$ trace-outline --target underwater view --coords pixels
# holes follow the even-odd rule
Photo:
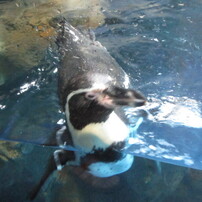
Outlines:
[[[61,0],[0,0],[0,180],[0,201],[8,202],[41,201],[54,202],[122,202],[202,202],[202,76],[202,2],[198,0]],[[85,109],[86,105],[95,107],[91,110]],[[80,134],[89,135],[84,138],[78,138]],[[103,90],[102,84],[110,86]],[[91,137],[92,130],[97,136]],[[73,117],[71,113],[78,114]],[[92,82],[92,87],[87,83]],[[104,72],[104,78],[100,76]],[[102,141],[96,140],[101,137]]]

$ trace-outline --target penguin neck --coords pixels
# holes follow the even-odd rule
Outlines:
[[[75,129],[80,130],[92,123],[98,123],[105,122],[113,111],[113,109],[110,109],[98,104],[94,101],[90,101],[85,99],[85,93],[91,91],[92,89],[93,88],[89,89],[81,89],[74,91],[68,95],[67,100],[65,107],[65,111],[67,119],[71,122],[72,125]]]
[[[116,112],[112,112],[106,121],[97,123],[90,123],[80,130],[74,128],[69,119],[67,117],[67,121],[70,132],[72,136],[73,142],[75,147],[82,151],[86,153],[89,153],[96,150],[104,150],[111,146],[111,145],[115,145],[121,142],[125,142],[129,135],[129,129],[115,113]]]

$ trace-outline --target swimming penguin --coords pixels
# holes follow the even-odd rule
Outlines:
[[[51,171],[57,168],[59,171],[65,165],[78,166],[94,176],[104,178],[116,175],[127,171],[132,165],[134,159],[132,155],[119,152],[125,145],[129,137],[130,130],[119,115],[119,108],[123,106],[137,107],[145,104],[146,100],[142,94],[130,88],[130,82],[128,76],[100,43],[91,37],[87,37],[64,20],[63,20],[60,26],[57,42],[61,56],[61,62],[58,71],[58,92],[62,107],[66,116],[66,125],[57,132],[56,138],[61,150],[57,150],[54,154],[55,165],[52,164]],[[73,152],[65,151],[65,145],[69,142],[68,138],[70,138],[73,145],[76,150]],[[39,184],[42,185],[49,174],[46,173]]]

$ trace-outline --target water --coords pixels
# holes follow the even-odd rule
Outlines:
[[[135,86],[147,95],[148,101],[152,103],[148,108],[152,116],[140,126],[139,133],[134,140],[135,144],[126,151],[137,155],[185,166],[201,169],[201,160],[200,156],[201,150],[201,136],[202,132],[201,128],[202,124],[201,107],[202,94],[200,90],[201,86],[200,76],[202,70],[200,62],[201,60],[201,47],[200,24],[197,17],[201,18],[200,9],[201,4],[196,1],[191,4],[186,1],[148,1],[135,3],[129,2],[127,6],[120,2],[116,2],[114,10],[105,13],[112,18],[112,12],[115,16],[108,25],[97,29],[99,39],[108,49],[125,70],[130,73]]]
[[[202,174],[199,170],[188,169],[172,165],[174,164],[201,169],[201,124],[201,103],[202,99],[201,86],[201,56],[202,41],[200,20],[202,4],[198,1],[174,1],[170,0],[154,1],[128,1],[114,0],[102,5],[102,13],[106,16],[105,23],[94,29],[97,38],[108,50],[130,76],[134,86],[144,93],[148,98],[149,103],[147,107],[149,115],[139,127],[130,147],[123,151],[136,155],[171,163],[170,165],[162,163],[160,165],[153,161],[137,157],[133,168],[121,176],[116,186],[108,190],[96,188],[86,184],[77,177],[68,167],[60,173],[54,173],[43,188],[36,201],[152,201],[201,201],[201,184]],[[27,67],[19,68],[7,59],[2,60],[4,65],[12,64],[9,72],[8,68],[1,68],[2,77],[1,82],[5,84],[0,87],[0,132],[2,137],[34,143],[46,143],[49,136],[58,126],[64,118],[58,103],[57,93],[57,54],[47,46],[39,63],[27,62]],[[54,150],[50,148],[37,147],[32,144],[14,144],[2,143],[0,157],[1,182],[0,195],[3,201],[26,201],[25,197],[34,184],[39,181],[49,157]],[[1,20],[11,7],[18,13],[18,8],[24,9],[29,6],[22,4],[23,1],[13,2],[18,5],[14,7],[2,1]],[[130,109],[126,112],[134,119],[137,112]],[[1,31],[1,42],[6,40],[5,32]],[[1,51],[0,60],[7,53]],[[16,54],[7,54],[9,59]],[[50,36],[47,43],[53,43]],[[32,46],[33,49],[37,50],[37,46]],[[33,56],[31,50],[28,55]]]

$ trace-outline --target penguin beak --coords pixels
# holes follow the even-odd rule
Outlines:
[[[109,99],[111,104],[111,105],[116,106],[126,106],[137,107],[145,105],[146,101],[146,98],[139,92],[132,89],[126,89],[115,86],[110,86],[112,87],[108,88],[105,90],[103,92],[105,99]]]
[[[89,92],[86,94],[86,98],[90,100],[95,100],[101,105],[106,107],[107,108],[114,108],[120,106],[126,106],[137,107],[142,106],[146,103],[146,99],[141,93],[136,91],[132,89],[126,89],[115,86],[113,86],[101,91],[93,91]]]

